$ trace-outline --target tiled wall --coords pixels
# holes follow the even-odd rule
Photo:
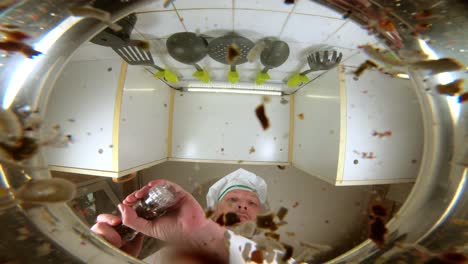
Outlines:
[[[157,1],[137,10],[138,20],[134,30],[132,38],[150,40],[155,62],[171,69],[186,79],[190,79],[195,69],[189,65],[182,64],[169,57],[164,44],[170,35],[177,32],[186,31],[196,32],[213,37],[217,37],[233,31],[254,41],[267,37],[275,37],[287,41],[290,47],[290,56],[284,64],[277,68],[270,71],[272,78],[279,81],[287,78],[294,73],[307,68],[306,59],[308,52],[318,45],[331,45],[343,53],[343,63],[349,66],[356,66],[364,60],[347,60],[358,52],[357,46],[366,43],[375,43],[376,39],[355,23],[343,18],[342,14],[320,4],[307,0],[296,0],[294,4],[285,4],[283,0],[177,0],[163,8],[164,1]],[[216,62],[207,56],[200,64],[209,70],[213,79],[226,80],[228,66]],[[255,63],[247,63],[239,66],[238,70],[243,81],[253,81],[257,72],[263,68],[259,61]]]

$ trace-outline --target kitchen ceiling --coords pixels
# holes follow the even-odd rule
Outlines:
[[[269,71],[271,79],[264,84],[282,83],[295,73],[308,69],[306,58],[310,52],[321,45],[328,45],[343,53],[342,64],[356,67],[367,59],[366,55],[360,52],[356,46],[369,43],[380,45],[379,40],[373,36],[369,35],[366,30],[356,23],[348,19],[343,19],[343,15],[327,7],[309,0],[296,0],[294,4],[285,4],[283,0],[176,0],[165,9],[162,1],[155,2],[136,10],[137,20],[131,38],[148,40],[151,45],[151,50],[156,64],[162,65],[176,73],[182,81],[197,81],[192,75],[195,70],[192,66],[180,63],[169,56],[165,44],[168,37],[174,33],[188,31],[215,38],[233,31],[255,42],[266,37],[273,37],[288,42],[290,49],[289,59],[282,65]],[[76,52],[71,60],[90,60],[116,58],[119,56],[109,48],[87,43]],[[210,72],[212,81],[227,81],[228,66],[217,62],[207,56],[199,64]],[[240,82],[254,84],[257,73],[264,67],[258,60],[253,63],[245,63],[237,67],[240,77]],[[307,76],[311,79],[324,72],[312,72]],[[281,90],[292,92],[294,89],[281,85]]]

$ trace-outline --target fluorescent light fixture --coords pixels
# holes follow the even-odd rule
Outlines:
[[[69,17],[63,21],[56,27],[45,35],[42,39],[33,45],[35,50],[39,51],[44,54],[42,54],[32,59],[27,58],[23,58],[23,61],[17,66],[9,83],[5,95],[3,99],[2,104],[3,109],[8,109],[23,86],[26,80],[30,75],[34,69],[44,58],[47,52],[60,37],[68,30],[83,18],[73,17]]]
[[[333,96],[317,95],[310,94],[306,95],[306,97],[316,99],[328,99],[337,100],[341,97],[337,96]]]
[[[227,93],[246,94],[250,94],[271,95],[275,95],[280,96],[282,93],[279,91],[274,91],[256,90],[236,89],[230,89],[222,88],[224,89],[212,88],[187,88],[188,93],[189,92],[204,92],[223,93]]]
[[[457,98],[455,97],[446,96],[447,104],[448,102],[450,112],[453,119],[456,123],[458,121],[460,114],[460,107],[461,107],[457,100]],[[440,58],[432,48],[422,39],[418,39],[418,42],[421,49],[427,56],[428,54],[428,59],[432,60],[436,60]],[[436,75],[435,78],[437,82],[444,85],[454,81],[455,79],[452,74],[448,72],[444,72]]]
[[[158,90],[154,88],[136,88],[134,89],[125,89],[122,91],[129,92],[152,92]]]
[[[277,91],[281,91],[282,85],[283,84],[274,85],[276,84],[262,85],[258,85],[250,83],[238,83],[234,84],[223,82],[217,82],[203,83],[193,82],[195,83],[190,82],[185,85],[184,86],[188,88],[214,88],[231,89],[252,90],[256,90]]]
[[[403,79],[410,79],[410,78],[409,74],[402,73],[398,73],[397,75],[396,73],[396,77]]]

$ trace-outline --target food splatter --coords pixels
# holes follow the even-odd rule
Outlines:
[[[450,252],[445,252],[441,253],[438,257],[444,263],[458,264],[467,263],[468,261],[468,257],[462,253],[458,252],[452,252],[448,251]]]
[[[2,187],[0,185],[0,199],[2,199],[10,195],[10,192],[8,188]]]
[[[459,103],[463,103],[467,101],[468,101],[468,92],[462,94],[458,97],[458,101]]]
[[[275,231],[279,228],[278,227],[274,221],[274,214],[269,214],[267,215],[258,215],[256,218],[256,223],[257,227],[261,229],[265,229],[273,231]]]
[[[364,73],[365,70],[372,68],[377,68],[378,66],[376,63],[370,60],[367,60],[363,63],[362,63],[354,73],[355,76],[353,78],[354,80],[358,80],[360,76]]]
[[[261,124],[263,129],[265,130],[269,128],[270,127],[270,123],[268,118],[265,113],[265,109],[264,104],[261,104],[255,109],[256,115]]]
[[[352,15],[352,11],[350,10],[346,11],[343,15],[343,19],[347,19],[348,18]]]
[[[46,242],[40,245],[41,246],[36,247],[36,252],[37,256],[41,257],[50,254],[52,250],[52,245]]]
[[[254,147],[252,145],[249,150],[249,154],[251,154],[255,152],[256,151]]]
[[[292,257],[294,250],[295,249],[291,246],[287,244],[284,243],[282,244],[285,249],[285,253],[283,257],[282,256],[282,261],[286,262]]]
[[[358,155],[361,155],[361,158],[366,159],[373,159],[377,158],[373,152],[360,152],[356,150],[353,151],[353,152]]]
[[[456,60],[452,58],[440,58],[442,59],[432,60],[428,60],[415,62],[410,64],[411,67],[415,69],[429,70],[432,74],[437,74],[445,72],[451,72],[460,70],[464,68],[463,64]]]
[[[18,30],[10,30],[0,29],[0,33],[2,33],[4,38],[8,41],[21,42],[25,40],[30,38],[30,36],[26,33],[22,31]]]
[[[232,44],[228,46],[227,51],[227,60],[228,64],[234,64],[236,60],[240,57],[241,53],[241,52],[235,43],[232,43]]]
[[[272,232],[267,232],[266,231],[265,236],[268,238],[278,241],[280,240],[280,235],[276,233]]]
[[[271,102],[271,96],[265,95],[262,96],[262,101],[263,103],[267,103]]]
[[[381,205],[373,205],[371,208],[371,215],[373,215],[375,217],[386,217],[387,215],[387,209]]]
[[[434,15],[432,11],[427,9],[423,10],[421,10],[414,13],[412,13],[412,14],[414,18],[419,20],[428,19],[433,19],[437,17],[438,16]]]
[[[286,166],[282,165],[277,165],[277,168],[281,170],[285,170]]]
[[[385,226],[384,220],[380,217],[376,217],[372,219],[371,219],[369,227],[369,237],[375,244],[381,248],[384,246],[385,242],[385,236],[388,231],[386,227]]]
[[[35,50],[29,45],[22,42],[12,41],[0,41],[0,50],[3,50],[9,53],[19,52],[28,58],[32,58],[41,54],[43,54],[42,53],[36,50]]]
[[[457,218],[455,220],[454,218],[451,222],[456,225],[467,226],[468,226],[468,220]]]
[[[304,113],[301,113],[297,115],[300,120],[304,120]]]
[[[444,85],[440,84],[436,86],[437,91],[441,94],[450,95],[450,96],[454,96],[458,94],[463,90],[463,86],[464,80],[462,79],[458,79],[454,81]]]
[[[42,120],[37,113],[23,113],[19,114],[10,110],[0,110],[0,160],[7,164],[26,168],[27,166],[22,164],[22,162],[34,156],[38,152],[40,147],[51,145],[57,145],[65,140],[61,135],[60,128],[58,125],[53,126],[51,133],[45,137],[41,138],[36,138],[29,135],[29,133],[34,132],[40,127]],[[42,169],[47,168],[35,167],[30,168]]]
[[[214,212],[212,209],[208,209],[205,213],[205,217],[209,219],[210,218],[213,216]]]
[[[416,23],[411,31],[411,34],[415,36],[419,36],[419,34],[430,29],[432,26],[432,24],[428,23]]]
[[[288,212],[288,209],[284,207],[281,207],[278,211],[276,215],[277,216],[279,220],[284,220],[284,219]]]
[[[135,40],[131,42],[135,44],[135,46],[136,46],[141,49],[145,51],[149,51],[150,49],[150,43],[148,41],[144,40]]]
[[[240,218],[239,217],[236,213],[232,212],[229,212],[225,214],[222,214],[217,218],[216,223],[217,223],[222,226],[231,226],[235,225],[240,222]]]
[[[255,263],[263,263],[264,259],[264,254],[262,250],[258,250],[258,249],[252,252],[250,260]]]
[[[392,136],[392,131],[388,130],[387,130],[383,132],[379,132],[375,130],[374,130],[372,134],[372,136],[381,138],[388,137]]]
[[[83,6],[78,6],[69,8],[70,13],[74,16],[78,16],[88,18],[93,18],[98,20],[105,24],[111,29],[114,31],[119,31],[123,28],[120,25],[116,24],[111,21],[111,15],[109,12],[93,7],[89,5],[85,5]]]
[[[6,9],[12,5],[20,1],[18,0],[3,0],[1,1],[0,2],[0,11],[2,11]]]
[[[365,45],[357,46],[360,48],[368,55],[374,59],[379,61],[383,63],[395,66],[403,66],[407,63],[399,59],[390,52],[388,51],[383,51],[378,48],[373,46],[369,44]]]
[[[296,208],[299,204],[300,203],[296,201],[292,206],[294,208]]]

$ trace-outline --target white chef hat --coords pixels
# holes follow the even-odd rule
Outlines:
[[[230,191],[238,189],[251,191],[255,193],[259,199],[260,203],[264,206],[266,201],[267,191],[267,185],[265,181],[260,177],[255,174],[241,168],[225,176],[219,180],[209,188],[206,198],[208,208],[212,208]]]

